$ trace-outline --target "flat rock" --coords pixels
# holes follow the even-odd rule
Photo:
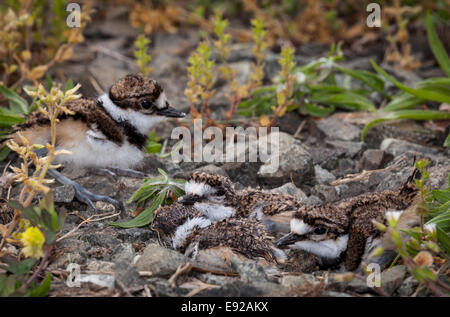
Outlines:
[[[114,270],[114,276],[116,283],[121,288],[125,287],[128,288],[138,286],[145,284],[145,280],[141,277],[135,265],[130,264],[128,261],[124,261],[115,263]]]
[[[89,262],[86,267],[86,270],[90,271],[103,272],[111,272],[111,274],[114,270],[114,264],[113,262],[98,260],[93,260]]]
[[[386,151],[388,153],[396,157],[400,155],[409,151],[413,151],[426,154],[430,154],[434,155],[438,154],[438,151],[429,147],[424,146],[406,141],[392,138],[387,138],[383,140],[380,146],[380,150]]]
[[[84,283],[92,283],[101,287],[105,287],[111,290],[113,289],[115,284],[115,280],[114,276],[105,274],[80,274],[76,279],[77,282]]]
[[[336,177],[331,173],[327,170],[323,168],[319,165],[315,165],[314,167],[315,173],[316,182],[319,184],[323,184],[327,185],[336,179]]]
[[[396,291],[397,295],[401,297],[407,297],[412,295],[417,288],[419,284],[417,280],[414,276],[409,276],[403,281],[401,285]]]
[[[62,185],[64,186],[60,186],[53,188],[52,187],[53,198],[54,202],[63,203],[71,203],[75,196],[75,191],[72,185]]]
[[[277,194],[285,194],[290,195],[294,197],[300,201],[303,201],[307,199],[306,195],[301,189],[297,187],[291,182],[292,183],[287,183],[279,187],[270,190],[270,192]]]
[[[332,116],[327,118],[320,120],[317,125],[317,129],[327,137],[325,138],[334,139],[348,141],[356,141],[360,139],[361,129],[354,125],[344,121],[338,118]]]
[[[125,242],[135,243],[136,242],[143,241],[141,242],[148,241],[151,237],[153,232],[147,228],[128,228],[126,229],[118,229],[117,232],[117,238]]]
[[[132,262],[134,257],[134,251],[133,247],[131,243],[121,243],[114,248],[112,255],[112,261],[115,262]]]
[[[198,267],[213,271],[222,271],[230,273],[236,273],[231,264],[232,259],[243,261],[243,262],[248,261],[245,257],[241,255],[236,253],[231,249],[227,247],[217,247],[215,248],[211,248],[204,250],[199,250],[195,258],[195,266]]]
[[[386,270],[381,273],[381,287],[384,291],[390,295],[392,295],[402,284],[405,279],[406,274],[407,270],[406,266],[402,265],[398,265]]]
[[[363,154],[360,161],[360,165],[362,170],[372,170],[380,168],[391,159],[392,159],[392,155],[387,154],[385,151],[377,149],[367,149]]]
[[[255,281],[260,282],[267,281],[267,276],[265,272],[263,267],[258,264],[257,262],[248,260],[249,261],[243,261],[240,259],[231,259],[231,265],[235,271],[239,274],[242,281]]]
[[[185,256],[174,250],[169,249],[162,247],[157,244],[152,243],[146,246],[143,253],[136,263],[137,267],[140,271],[148,271],[152,272],[153,276],[169,277],[176,271],[180,264],[185,264],[190,260]]]
[[[288,182],[292,179],[297,186],[301,186],[305,183],[311,183],[314,179],[314,170],[312,157],[307,148],[302,142],[294,138],[290,135],[281,131],[279,134],[279,153],[272,152],[269,160],[261,166],[257,174],[260,180],[268,184],[280,184]],[[275,163],[279,160],[278,169]]]
[[[307,288],[311,287],[314,284],[318,282],[311,274],[303,274],[301,275],[286,275],[281,278],[280,284],[285,287],[290,289]]]

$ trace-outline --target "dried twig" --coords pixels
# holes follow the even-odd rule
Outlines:
[[[133,296],[130,291],[120,280],[116,279],[115,278],[115,282],[128,297],[133,297]]]
[[[189,273],[192,269],[193,268],[193,264],[188,262],[189,263],[181,264],[179,265],[175,273],[171,276],[169,280],[168,280],[172,287],[176,287],[176,281],[180,275]]]
[[[67,233],[56,240],[56,242],[58,242],[72,235],[82,226],[87,223],[95,222],[111,218],[115,217],[120,215],[120,212],[119,212],[112,215],[109,214],[111,213],[106,213],[97,215],[93,215],[87,219],[83,220],[79,225]],[[91,219],[93,218],[102,216],[106,216],[104,215],[110,215],[108,216],[96,219]]]
[[[349,174],[345,176],[347,177],[340,179],[338,179],[330,183],[331,186],[334,186],[347,183],[350,182],[364,180],[368,178],[373,174],[377,172],[383,172],[390,171],[396,168],[400,165],[401,161],[397,162],[397,163],[390,166],[382,169],[368,170],[364,170],[360,173],[354,174]]]
[[[147,298],[148,297],[152,297],[152,295],[148,286],[149,285],[144,285],[144,292]]]
[[[192,297],[207,289],[214,288],[218,288],[221,286],[209,284],[199,281],[194,282],[199,285],[201,286],[195,289],[194,289],[187,294],[186,297]]]

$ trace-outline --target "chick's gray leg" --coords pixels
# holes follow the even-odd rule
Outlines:
[[[55,170],[49,170],[48,173],[51,176],[55,178],[55,180],[62,184],[67,185],[72,185],[75,191],[75,197],[81,201],[87,204],[95,211],[97,210],[93,202],[100,201],[107,202],[113,204],[117,208],[121,209],[122,205],[116,200],[104,195],[98,195],[93,193],[89,191],[79,184],[74,181],[63,175],[59,172]]]

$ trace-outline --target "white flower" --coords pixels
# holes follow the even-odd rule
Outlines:
[[[394,210],[393,212],[392,210],[386,212],[386,219],[387,219],[389,224],[391,227],[395,227],[397,224],[403,211]]]
[[[286,89],[287,89],[287,88],[286,84],[281,84],[277,86],[277,93],[279,93]]]
[[[302,84],[306,81],[306,75],[302,72],[297,72],[296,75],[296,79],[297,83]]]
[[[428,232],[432,235],[435,235],[436,233],[436,224],[432,223],[428,224],[427,223],[424,227],[424,230]]]

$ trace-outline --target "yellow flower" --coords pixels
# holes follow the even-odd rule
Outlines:
[[[26,229],[20,236],[20,241],[23,243],[24,247],[22,251],[26,257],[32,257],[38,259],[43,256],[43,245],[45,241],[45,237],[44,236],[38,227],[31,226]]]

